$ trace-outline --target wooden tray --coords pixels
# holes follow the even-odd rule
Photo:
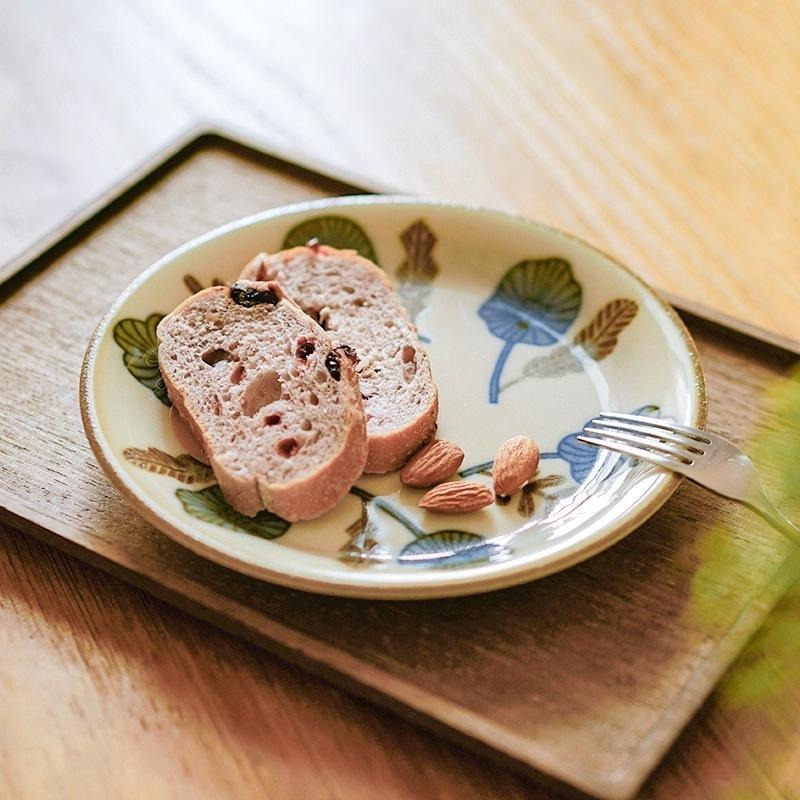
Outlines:
[[[260,209],[302,199],[365,191],[358,186],[285,161],[219,133],[207,132],[187,137],[65,228],[0,272],[0,332],[6,347],[4,386],[0,399],[0,517],[13,525],[452,738],[538,776],[601,798],[632,797],[779,595],[787,545],[747,511],[686,483],[655,517],[616,546],[577,567],[529,585],[466,599],[419,602],[369,602],[312,596],[258,582],[196,557],[138,519],[105,478],[84,440],[76,391],[84,348],[102,313],[132,278],[162,254],[203,231]],[[757,424],[780,425],[765,409],[761,391],[785,372],[800,352],[796,343],[763,338],[686,309],[682,311],[702,353],[710,396],[710,428],[743,442]],[[774,465],[761,463],[768,486],[774,476]]]

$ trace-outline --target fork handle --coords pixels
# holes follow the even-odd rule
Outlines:
[[[747,501],[748,505],[760,515],[774,528],[796,544],[800,545],[800,528],[792,522],[778,509],[773,504],[766,495],[760,486],[755,496]]]

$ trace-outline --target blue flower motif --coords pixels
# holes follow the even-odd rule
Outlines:
[[[480,535],[458,530],[443,530],[421,536],[404,547],[398,558],[399,563],[419,567],[449,567],[491,560],[508,555],[511,551],[504,545],[489,541]]]
[[[480,306],[479,313],[492,334],[505,341],[491,376],[489,397],[490,403],[497,404],[502,371],[514,345],[522,343],[537,346],[545,346],[557,342],[579,314],[582,298],[582,288],[574,277],[569,262],[558,257],[521,261],[509,270],[500,281],[493,295]]]
[[[599,454],[598,448],[581,442],[577,440],[578,433],[571,433],[560,440],[557,447],[558,456],[569,464],[570,473],[572,478],[577,484],[581,484],[589,474]]]
[[[588,477],[601,450],[595,446],[582,443],[577,438],[580,432],[570,433],[559,441],[556,451],[559,457],[566,461],[569,465],[571,476],[576,483],[580,484]],[[639,415],[659,417],[659,407],[655,405],[646,405],[630,412]]]

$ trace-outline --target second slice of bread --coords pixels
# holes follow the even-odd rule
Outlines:
[[[159,364],[171,401],[201,447],[229,504],[248,517],[265,508],[289,521],[315,518],[335,505],[363,472],[367,454],[365,418],[354,366],[355,354],[347,348],[338,347],[329,335],[288,298],[277,283],[239,281],[231,287],[216,286],[200,292],[185,301],[158,324]]]
[[[278,281],[289,296],[322,325],[334,339],[355,349],[358,355],[357,371],[366,414],[369,451],[365,471],[375,473],[384,473],[398,468],[435,433],[438,410],[438,396],[428,357],[405,310],[393,290],[391,282],[384,271],[352,250],[339,250],[322,244],[294,248],[271,255],[259,254],[245,268],[239,278]]]

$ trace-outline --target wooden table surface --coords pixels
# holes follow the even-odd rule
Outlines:
[[[687,0],[458,3],[433,0],[266,3],[209,1],[187,4],[134,0],[126,4],[35,0],[5,15],[0,34],[0,262],[12,258],[191,124],[207,118],[239,127],[282,147],[412,192],[512,210],[575,232],[624,261],[654,285],[782,335],[800,339],[800,104],[800,4]],[[179,798],[556,797],[554,793],[461,750],[5,526],[0,529],[0,796],[11,798]],[[800,798],[800,667],[800,592],[790,592],[643,789],[644,798]],[[769,686],[751,703],[745,689],[755,683]]]

